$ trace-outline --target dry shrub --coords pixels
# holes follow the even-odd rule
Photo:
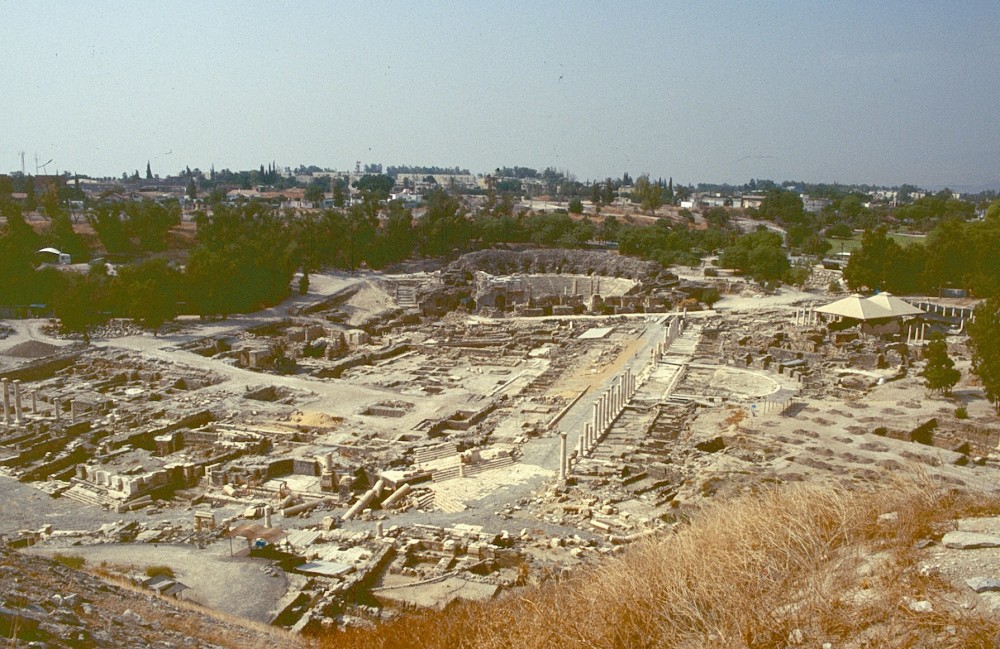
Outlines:
[[[170,578],[174,578],[175,576],[173,569],[169,566],[165,565],[154,565],[146,568],[145,571],[146,576],[151,578],[159,576]]]
[[[82,569],[86,563],[86,561],[84,557],[77,555],[69,555],[60,553],[56,553],[52,556],[52,560],[65,566],[77,570]]]
[[[497,601],[483,604],[458,604],[444,611],[406,616],[376,629],[332,633],[319,639],[321,647],[448,647],[721,647],[744,648],[785,647],[792,637],[814,647],[828,641],[839,647],[852,640],[864,646],[902,647],[919,645],[960,647],[980,645],[979,639],[992,638],[1000,629],[995,622],[936,603],[934,613],[913,613],[906,602],[927,599],[941,602],[951,585],[918,572],[914,541],[932,534],[952,517],[1000,511],[997,500],[943,492],[919,476],[861,493],[806,485],[776,487],[706,508],[678,533],[650,539],[563,582],[513,591]],[[958,629],[954,636],[943,633],[950,624]]]

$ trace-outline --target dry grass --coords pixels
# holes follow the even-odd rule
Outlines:
[[[942,492],[925,481],[910,480],[862,493],[799,485],[776,488],[707,508],[677,534],[652,539],[567,581],[516,591],[493,603],[455,605],[444,612],[407,616],[374,630],[356,630],[319,637],[321,648],[463,647],[666,647],[684,649],[699,647],[747,648],[784,647],[789,644],[873,647],[990,647],[1000,625],[948,604],[952,588],[939,579],[919,574],[914,542],[938,531],[944,522],[955,517],[1000,511],[999,502]],[[907,606],[911,600],[932,600],[934,612],[915,613]],[[897,512],[894,520],[879,522],[879,514]]]
[[[86,563],[86,561],[84,557],[77,555],[70,555],[59,553],[53,555],[52,560],[65,566],[77,570],[82,569]]]

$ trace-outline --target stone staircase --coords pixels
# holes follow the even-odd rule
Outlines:
[[[62,496],[80,503],[94,505],[100,507],[113,507],[118,504],[118,501],[104,494],[92,490],[80,484],[74,484],[68,489],[62,492]]]
[[[398,284],[396,284],[395,298],[398,305],[403,308],[414,308],[418,306],[415,289],[413,286]]]
[[[433,446],[418,448],[414,450],[414,462],[418,465],[422,465],[452,455],[457,455],[458,451],[456,445],[452,443],[446,443]]]
[[[432,477],[433,482],[438,483],[459,478],[461,474],[461,469],[459,464],[443,468],[434,471]]]
[[[449,496],[442,494],[435,494],[434,501],[434,507],[439,510],[448,513],[459,513],[464,511],[467,509],[464,503]]]
[[[514,458],[508,455],[504,455],[482,463],[473,465],[469,465],[465,467],[465,473],[466,477],[472,477],[491,470],[513,465],[515,462]]]

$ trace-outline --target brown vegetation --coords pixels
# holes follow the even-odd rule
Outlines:
[[[1000,628],[998,623],[958,605],[953,588],[941,578],[920,572],[914,544],[920,539],[937,538],[955,517],[1000,511],[1000,501],[944,492],[924,482],[911,481],[863,493],[806,486],[779,487],[708,508],[675,534],[652,539],[570,579],[513,592],[493,603],[456,605],[443,612],[405,616],[377,629],[335,633],[319,639],[323,647],[724,647],[783,647],[789,644],[896,647],[989,647]],[[933,611],[921,612],[914,602],[932,601]]]

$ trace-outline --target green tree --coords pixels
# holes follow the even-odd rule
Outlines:
[[[36,195],[34,178],[29,175],[26,177],[25,192],[26,196],[24,205],[27,212],[34,212],[37,208],[38,205]]]
[[[616,196],[616,187],[613,180],[611,178],[607,178],[603,185],[603,191],[602,202],[606,205],[612,205]]]
[[[1000,413],[1000,297],[992,297],[975,308],[974,321],[968,324],[969,344],[972,351],[972,369],[981,381],[985,394]]]
[[[832,225],[826,229],[826,236],[835,238],[848,239],[853,236],[853,229],[846,223],[840,222]]]
[[[785,226],[803,223],[805,216],[803,201],[799,195],[789,191],[778,189],[772,189],[766,193],[759,209],[760,217]]]
[[[924,278],[924,283],[927,287],[936,289],[946,286],[965,287],[967,278],[972,275],[976,260],[969,253],[973,244],[968,238],[966,224],[958,220],[950,219],[940,222],[928,236],[926,242],[927,257]]]
[[[782,236],[761,226],[754,232],[742,235],[722,251],[719,260],[720,266],[745,272],[758,282],[773,282],[785,277],[790,268],[790,263],[782,245]]]
[[[729,223],[729,212],[723,207],[713,207],[705,212],[704,217],[706,221],[710,226],[719,228],[724,227]]]
[[[89,252],[82,238],[73,227],[72,221],[68,213],[58,209],[55,214],[50,215],[50,224],[45,236],[49,244],[63,252],[71,255],[73,261],[77,263],[82,261],[86,261],[89,257]]]
[[[139,248],[148,251],[160,251],[166,248],[166,234],[181,221],[181,209],[179,203],[173,201],[165,205],[147,199],[139,203],[134,202],[126,204],[125,211],[128,217],[127,227],[130,234],[138,239]]]
[[[181,277],[177,270],[171,267],[165,259],[159,258],[146,261],[139,265],[121,267],[116,283],[116,294],[125,298],[123,308],[124,313],[146,328],[153,330],[154,336],[164,323],[174,319],[177,314],[177,303],[181,286]]]
[[[387,175],[379,174],[366,174],[354,183],[354,187],[363,193],[368,193],[377,200],[383,200],[388,199],[395,182],[393,178]]]
[[[808,255],[821,256],[825,254],[832,248],[832,244],[825,238],[816,234],[812,234],[802,242],[801,247],[802,252]]]
[[[954,367],[955,363],[949,356],[946,341],[938,334],[934,334],[924,351],[925,367],[921,374],[925,381],[926,387],[933,392],[941,392],[948,395],[961,378],[961,372]]]
[[[568,212],[576,214],[583,214],[583,206],[582,201],[578,198],[575,197],[569,201],[568,208]]]
[[[642,174],[635,182],[633,192],[633,198],[640,203],[642,209],[652,213],[663,204],[663,187],[657,183],[650,181],[649,174]]]
[[[293,223],[266,205],[255,200],[244,205],[233,207],[222,205],[215,206],[211,217],[201,213],[197,218],[197,243],[187,263],[186,288],[189,303],[202,315],[247,312],[277,303],[288,295],[291,279],[300,262],[295,243]]]
[[[325,178],[317,178],[312,180],[306,188],[304,195],[304,199],[316,205],[322,202],[325,197],[325,191],[327,183]]]
[[[407,259],[413,251],[413,224],[412,213],[398,201],[391,201],[387,209],[388,213],[383,223],[376,233],[373,257],[369,262],[373,267],[380,267]]]
[[[605,217],[600,227],[598,228],[597,233],[598,238],[602,241],[617,241],[620,225],[619,220],[612,214]]]
[[[599,207],[602,201],[602,196],[601,187],[598,182],[594,182],[591,186],[590,191],[590,200],[595,207]]]
[[[105,319],[101,314],[105,306],[106,296],[104,279],[100,275],[89,274],[85,275],[73,275],[65,287],[53,297],[53,310],[64,331],[82,334],[84,343],[89,344],[91,329]]]
[[[122,217],[124,213],[120,204],[115,203],[108,205],[99,205],[90,213],[86,214],[86,219],[96,233],[99,240],[109,254],[118,254],[132,251],[132,246]]]
[[[460,203],[456,198],[443,189],[435,187],[426,196],[426,211],[415,228],[418,248],[423,256],[441,256],[453,250],[464,250],[471,238],[472,228]]]
[[[844,280],[853,292],[866,287],[871,290],[895,290],[888,285],[893,262],[900,257],[900,246],[887,236],[885,226],[872,230],[868,230],[862,235],[861,246],[852,252],[850,259],[843,272]]]
[[[36,252],[41,246],[41,239],[26,221],[19,208],[11,203],[2,203],[0,207],[0,215],[5,217],[6,225],[0,228],[0,275],[3,279],[0,283],[0,304],[7,305],[39,303],[48,303],[54,291],[64,282],[63,273],[53,269],[46,272],[36,270]]]
[[[995,219],[1000,220],[1000,199],[996,199],[991,202],[987,208],[985,214],[985,219]]]

